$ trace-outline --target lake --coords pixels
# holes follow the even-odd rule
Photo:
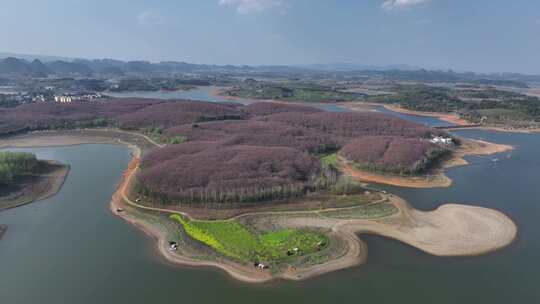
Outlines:
[[[11,149],[36,153],[40,158],[57,160],[71,165],[72,169],[61,192],[49,199],[0,213],[0,222],[10,226],[0,243],[0,303],[167,303],[171,302],[194,303],[426,303],[505,303],[540,303],[540,292],[536,286],[540,279],[537,262],[540,257],[540,230],[536,224],[540,215],[540,135],[509,133],[480,130],[461,130],[454,134],[518,146],[514,152],[487,157],[468,157],[471,165],[449,170],[448,175],[455,181],[451,187],[434,189],[409,189],[378,185],[404,198],[418,209],[431,210],[446,202],[456,202],[498,209],[512,217],[519,227],[519,236],[516,242],[503,250],[480,257],[442,258],[431,256],[399,242],[375,236],[361,236],[369,245],[368,264],[324,275],[304,282],[279,282],[263,285],[252,285],[235,281],[219,271],[209,269],[169,266],[157,253],[154,242],[134,227],[111,214],[108,208],[110,199],[130,158],[127,147],[97,144],[66,147]],[[496,156],[500,162],[491,161]],[[413,120],[419,117],[404,117]]]

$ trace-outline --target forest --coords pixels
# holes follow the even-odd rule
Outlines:
[[[443,132],[381,113],[336,113],[305,106],[274,103],[256,103],[248,105],[191,101],[171,101],[140,99],[115,99],[93,103],[41,104],[25,105],[0,111],[0,130],[5,136],[17,131],[103,127],[113,127],[141,132],[169,145],[144,155],[136,184],[136,191],[164,204],[182,204],[237,203],[282,200],[333,187],[340,179],[336,168],[320,160],[326,155],[337,153],[364,168],[402,174],[416,174],[425,171],[444,149],[429,143],[429,139],[436,135],[447,135]]]
[[[38,164],[38,161],[35,155],[30,153],[16,152],[0,152],[0,184],[7,184],[12,182],[16,177],[21,175],[33,173],[33,172]]]

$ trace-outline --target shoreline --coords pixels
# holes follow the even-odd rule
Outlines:
[[[460,118],[454,114],[438,112],[424,112],[405,109],[400,107],[396,105],[384,104],[379,104],[379,106],[382,106],[388,110],[395,112],[406,114],[419,116],[432,117],[440,119],[440,120],[454,124],[458,126],[464,126],[472,124],[465,120]]]
[[[353,103],[342,103],[341,105],[344,107],[354,111],[362,111],[362,107],[371,106],[381,106],[391,111],[404,114],[436,118],[456,125],[455,131],[456,130],[477,129],[503,132],[520,133],[529,134],[540,133],[540,128],[534,128],[530,129],[524,128],[500,127],[496,126],[470,126],[472,123],[453,114],[441,112],[426,112],[404,109],[396,105],[382,104],[361,102],[357,104]],[[455,129],[450,126],[445,130],[451,130]]]
[[[275,277],[268,272],[262,272],[249,265],[245,265],[221,258],[214,260],[203,260],[168,252],[167,231],[161,228],[159,224],[141,219],[129,213],[134,212],[154,216],[145,210],[127,203],[125,193],[131,177],[137,168],[139,158],[145,151],[135,143],[124,140],[117,140],[111,143],[127,145],[132,152],[132,158],[111,200],[110,207],[111,212],[134,226],[156,241],[159,253],[165,260],[176,265],[217,268],[225,272],[234,279],[248,283],[265,283],[281,279],[298,281],[338,270],[355,266],[366,262],[368,253],[367,245],[357,234],[371,233],[399,240],[428,253],[439,256],[468,256],[482,254],[500,249],[512,243],[517,234],[517,227],[511,219],[499,211],[478,207],[451,204],[442,206],[432,211],[425,212],[414,209],[402,199],[391,194],[387,196],[399,210],[397,214],[378,219],[340,219],[323,216],[307,216],[299,215],[280,217],[274,212],[266,216],[262,213],[244,214],[243,217],[264,215],[263,218],[277,221],[283,228],[303,228],[308,227],[329,229],[331,234],[346,244],[344,251],[337,256],[320,264],[301,269],[286,271]],[[85,138],[83,132],[74,132],[79,136],[77,141],[73,141],[73,136],[62,139],[62,135],[48,134],[47,146],[61,146],[67,143],[82,144],[103,143],[103,139],[90,136]],[[34,139],[25,136],[18,145],[34,146],[43,143],[43,134],[33,134]],[[118,205],[125,209],[124,213],[117,212]],[[55,138],[56,142],[51,142],[50,138]],[[168,213],[181,213],[169,210]],[[286,211],[277,213],[287,215]],[[11,144],[15,144],[17,140],[12,140]]]

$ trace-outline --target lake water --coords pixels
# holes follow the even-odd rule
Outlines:
[[[119,92],[109,92],[105,94],[107,95],[120,98],[136,97],[137,98],[154,98],[171,100],[178,99],[182,99],[197,100],[213,102],[226,102],[231,100],[224,97],[216,96],[212,94],[214,87],[198,87],[191,90],[165,91],[141,91]]]
[[[170,266],[157,255],[155,243],[134,227],[112,215],[108,209],[110,198],[130,158],[128,149],[122,146],[102,145],[22,149],[35,153],[41,158],[58,160],[71,165],[72,169],[60,193],[49,199],[0,213],[0,223],[10,225],[0,244],[0,303],[14,304],[25,303],[198,303],[435,303],[505,303],[540,303],[540,291],[536,285],[540,280],[537,262],[540,257],[540,230],[537,224],[540,214],[540,135],[517,134],[475,130],[461,130],[455,134],[518,146],[515,151],[491,157],[470,157],[471,165],[449,170],[448,175],[455,181],[451,187],[435,189],[410,189],[378,186],[406,198],[416,208],[430,210],[446,202],[458,202],[498,209],[512,217],[519,227],[519,238],[514,244],[500,251],[480,257],[450,258],[433,257],[401,243],[376,236],[362,236],[369,244],[368,264],[328,274],[302,282],[277,282],[265,285],[251,285],[231,280],[223,272],[207,269]],[[499,158],[500,162],[492,162],[493,157]]]
[[[225,97],[213,95],[215,87],[198,87],[194,89],[182,91],[183,90],[175,91],[141,91],[119,92],[109,92],[105,94],[107,95],[120,98],[153,98],[169,100],[190,100],[214,102],[237,102],[245,104],[260,102],[259,100],[247,99],[244,98],[240,99],[232,99]],[[328,111],[339,112],[350,111],[335,104],[314,103],[310,103],[310,106],[316,107]]]

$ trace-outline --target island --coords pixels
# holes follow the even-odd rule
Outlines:
[[[266,282],[277,279],[300,280],[363,263],[367,257],[367,246],[357,234],[372,233],[396,239],[434,255],[443,256],[479,255],[502,248],[516,239],[517,227],[505,214],[490,209],[449,203],[429,212],[417,211],[401,198],[366,183],[373,181],[360,173],[365,172],[379,176],[378,184],[395,179],[426,180],[425,175],[444,176],[444,167],[465,164],[463,156],[474,153],[489,154],[512,148],[454,137],[443,131],[380,113],[354,112],[328,112],[302,105],[265,102],[248,104],[140,99],[114,99],[92,103],[42,104],[25,105],[0,111],[0,132],[8,136],[1,144],[11,147],[92,143],[115,143],[129,145],[133,157],[111,202],[111,211],[156,239],[162,255],[171,262],[184,265],[216,267],[245,282]]]
[[[52,161],[42,160],[37,159],[35,155],[30,153],[14,152],[0,152],[0,211],[3,210],[16,207],[36,201],[45,199],[57,193],[61,187],[69,171],[69,166]]]

